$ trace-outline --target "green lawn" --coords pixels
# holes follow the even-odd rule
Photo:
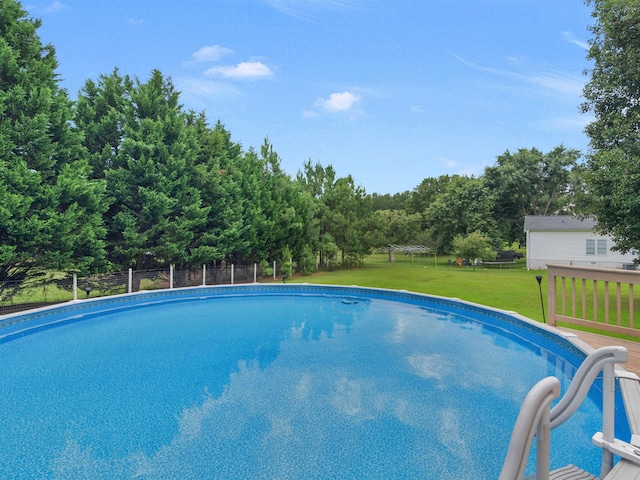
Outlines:
[[[433,258],[412,258],[397,254],[394,263],[390,263],[386,254],[366,256],[364,267],[347,270],[338,270],[331,272],[321,272],[308,276],[291,278],[288,282],[346,285],[354,285],[404,290],[461,299],[480,304],[515,312],[542,323],[543,317],[539,286],[535,276],[542,275],[542,295],[546,316],[547,310],[547,271],[526,271],[525,260],[518,260],[512,268],[495,269],[473,268],[455,268],[447,264],[452,257],[440,257],[436,266]],[[605,333],[603,334],[634,341],[640,341],[640,339],[626,335]],[[573,328],[600,333],[604,333],[596,329],[571,326]],[[603,306],[602,298],[598,305]]]
[[[396,254],[395,263],[389,263],[387,254],[379,254],[366,257],[364,266],[359,268],[318,273],[308,276],[291,278],[291,282],[303,282],[324,284],[354,285],[404,290],[456,298],[515,312],[538,321],[543,321],[539,287],[535,275],[543,275],[542,288],[546,308],[546,271],[526,271],[524,260],[520,260],[511,268],[496,269],[472,268],[454,268],[447,263],[452,257],[439,258],[437,268],[432,257],[413,258]]]
[[[542,275],[542,297],[545,307],[545,316],[547,305],[547,271],[526,271],[525,260],[518,260],[513,267],[499,269],[471,268],[455,268],[447,263],[453,258],[448,256],[439,257],[437,267],[433,257],[414,257],[397,254],[394,262],[390,263],[386,254],[367,256],[363,267],[329,272],[320,272],[307,276],[296,276],[286,281],[293,283],[306,283],[345,285],[354,285],[410,291],[460,299],[517,313],[537,321],[543,322],[543,317],[539,286],[535,276]],[[18,298],[21,302],[50,301],[54,300],[62,301],[71,299],[71,292],[52,285],[45,288],[34,285]],[[598,319],[604,318],[604,303],[603,292],[599,290]],[[635,316],[637,325],[640,315],[640,298],[636,298]],[[623,294],[623,310],[628,309],[628,288]],[[620,338],[638,341],[640,340],[627,335],[609,334]],[[586,287],[588,298],[592,298],[592,288],[589,283]],[[587,307],[587,318],[592,318],[593,308]],[[584,328],[587,330],[602,333],[595,329]],[[628,325],[628,320],[623,320],[623,324]],[[143,288],[154,288],[151,284]],[[578,315],[582,313],[578,304]],[[612,321],[616,321],[612,313]]]

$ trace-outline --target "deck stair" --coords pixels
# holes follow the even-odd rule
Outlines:
[[[567,466],[550,472],[549,476],[549,480],[598,480],[597,477],[573,465],[569,465]],[[526,478],[525,480],[535,480],[535,475]]]
[[[601,348],[589,354],[577,371],[570,386],[564,395],[554,407],[550,408],[551,403],[560,395],[560,381],[554,377],[544,378],[532,388],[523,403],[515,425],[501,474],[499,480],[515,480],[524,478],[524,472],[534,437],[536,441],[536,474],[530,479],[541,480],[598,480],[595,476],[572,465],[550,472],[550,431],[563,423],[576,411],[586,396],[593,382],[599,374],[603,372],[603,431],[595,434],[593,438],[594,445],[602,448],[602,462],[600,476],[604,479],[613,468],[613,455],[615,454],[635,464],[640,466],[640,447],[623,442],[613,437],[614,422],[615,364],[627,362],[628,352],[624,347],[609,346]]]

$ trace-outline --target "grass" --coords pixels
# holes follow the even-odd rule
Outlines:
[[[546,316],[547,300],[547,271],[528,271],[525,267],[525,260],[520,260],[511,268],[496,269],[472,268],[455,268],[447,264],[450,257],[439,258],[436,266],[433,258],[404,256],[396,255],[395,262],[390,263],[386,254],[366,256],[364,267],[347,270],[338,270],[331,272],[319,272],[309,276],[291,278],[289,282],[346,285],[354,285],[410,291],[460,299],[517,313],[537,321],[543,322],[543,310],[540,295],[540,288],[536,279],[538,275],[542,276],[542,297]],[[627,335],[603,333],[610,336],[635,341],[640,339]],[[601,334],[604,332],[595,329],[570,326],[574,328]],[[598,305],[604,305],[602,299]]]
[[[366,257],[364,267],[328,272],[319,272],[309,276],[295,276],[287,282],[345,285],[354,285],[410,291],[460,299],[517,313],[537,321],[543,322],[543,304],[547,309],[547,271],[526,271],[525,260],[518,260],[512,268],[492,269],[478,268],[455,268],[447,264],[452,257],[440,257],[436,266],[433,257],[396,255],[393,263],[388,262],[388,254],[375,254]],[[31,285],[13,302],[62,301],[71,300],[71,292],[54,286]],[[598,320],[604,319],[604,291],[598,290]],[[151,280],[142,279],[142,289],[159,288]],[[636,341],[640,339],[626,335],[605,333],[610,336]],[[636,298],[636,327],[640,313],[640,298]],[[585,290],[589,299],[593,298],[592,285],[588,283]],[[604,333],[597,329],[572,326],[574,328],[597,333]],[[539,274],[542,278],[542,302],[540,296],[540,289],[536,278]],[[628,288],[623,294],[623,307],[628,304]],[[593,318],[593,307],[587,307],[586,318]],[[581,306],[577,304],[579,317],[581,314]],[[623,320],[623,324],[628,325],[628,320]],[[570,303],[566,303],[570,314]]]
[[[66,273],[53,271],[38,279],[25,281],[16,294],[11,297],[0,302],[0,307],[12,305],[29,304],[55,303],[69,301],[73,299],[72,281]],[[113,295],[126,293],[128,286],[119,279],[109,279],[107,275],[101,276],[97,275],[78,278],[78,298],[85,298],[85,286],[91,287],[91,297]],[[140,290],[152,290],[162,288],[167,288],[167,280],[160,278],[140,278]]]
[[[305,277],[296,277],[290,281],[325,284],[354,285],[412,291],[460,299],[515,312],[538,321],[543,320],[539,286],[535,275],[543,275],[543,298],[546,303],[546,272],[526,270],[524,260],[519,260],[513,268],[485,269],[481,267],[457,268],[448,265],[449,256],[439,260],[436,267],[433,258],[404,256],[396,255],[394,263],[389,263],[387,255],[378,254],[366,257],[364,267],[347,270],[338,270],[331,272],[321,272]]]
[[[63,280],[64,274],[57,272],[49,272],[43,277],[38,278],[25,281],[21,286],[18,292],[10,299],[0,302],[0,306],[14,304],[38,303],[42,302],[49,303],[68,301],[72,299],[71,282],[68,282],[67,288],[62,288],[54,282],[57,280]]]

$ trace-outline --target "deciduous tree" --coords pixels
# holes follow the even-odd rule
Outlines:
[[[412,214],[408,214],[405,210],[378,210],[375,213],[379,220],[381,239],[377,242],[377,246],[384,246],[390,244],[405,245],[426,243],[422,229],[422,215],[416,213]]]
[[[527,149],[521,148],[515,154],[507,150],[498,157],[494,166],[486,167],[484,177],[487,185],[495,197],[494,216],[504,242],[524,241],[524,216],[529,215],[548,215],[562,213],[570,213],[571,172],[580,156],[580,151],[558,146],[546,154],[535,148]]]
[[[486,186],[483,178],[465,177],[456,176],[450,182],[443,193],[436,196],[425,212],[425,218],[427,226],[439,252],[447,253],[452,251],[454,238],[459,235],[465,236],[474,231],[479,231],[485,234],[495,242],[500,243],[496,223],[493,215],[494,197]]]
[[[492,241],[488,236],[479,231],[475,231],[463,236],[462,234],[455,237],[452,243],[453,247],[453,253],[457,256],[471,261],[474,272],[476,267],[476,259],[487,259],[495,256],[495,250],[491,247]]]
[[[586,128],[592,150],[587,160],[586,180],[588,192],[588,208],[597,220],[597,229],[602,233],[610,234],[615,242],[615,249],[624,252],[640,252],[640,159],[640,58],[640,35],[637,28],[640,23],[640,4],[635,0],[588,0],[588,4],[592,6],[595,22],[591,29],[593,35],[587,57],[594,62],[589,81],[584,89],[585,102],[582,109],[593,114],[594,119]]]

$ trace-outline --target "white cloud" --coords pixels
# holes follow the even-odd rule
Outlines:
[[[127,18],[127,23],[131,24],[132,25],[138,25],[143,23],[144,21],[144,19],[139,19],[129,18],[128,20]]]
[[[359,9],[362,5],[362,0],[261,0],[265,3],[271,6],[284,14],[299,18],[308,18],[312,12],[320,10],[335,10],[339,11]]]
[[[498,76],[542,87],[546,89],[572,95],[580,96],[582,93],[584,82],[583,78],[557,71],[549,71],[538,73],[524,74],[512,71],[493,68],[480,65],[453,54],[452,55],[465,65],[476,70],[486,72]]]
[[[218,60],[224,56],[234,52],[230,49],[217,45],[213,45],[211,46],[205,46],[201,48],[197,51],[192,54],[193,58],[198,62],[210,62]]]
[[[361,100],[361,96],[348,91],[340,93],[333,93],[326,99],[321,98],[317,99],[314,105],[332,113],[339,112],[345,112],[349,111]]]
[[[455,160],[450,159],[443,157],[442,156],[439,160],[441,164],[442,164],[448,168],[456,168],[459,164],[459,162]]]
[[[583,131],[587,124],[593,121],[593,115],[589,114],[575,114],[577,115],[570,116],[558,117],[544,120],[537,122],[536,126],[542,130],[555,132],[560,131]]]
[[[589,46],[588,42],[577,40],[571,32],[564,31],[566,32],[562,32],[563,37],[569,42],[578,46],[588,51],[589,47]]]
[[[210,76],[216,76],[233,79],[241,79],[262,78],[272,76],[273,72],[269,67],[261,62],[243,62],[233,66],[226,66],[212,67],[205,72],[205,75]]]
[[[209,98],[222,97],[227,98],[242,95],[235,86],[226,83],[200,79],[194,78],[176,78],[176,84],[184,94],[190,94],[199,97]]]
[[[55,1],[46,7],[44,8],[44,12],[47,13],[53,13],[69,8],[68,6],[57,0],[55,0]]]
[[[557,91],[573,95],[581,95],[584,85],[584,79],[568,75],[561,72],[553,71],[546,73],[521,77],[527,82]]]
[[[418,105],[413,105],[410,107],[410,111],[413,113],[419,114],[424,113],[423,109]]]

